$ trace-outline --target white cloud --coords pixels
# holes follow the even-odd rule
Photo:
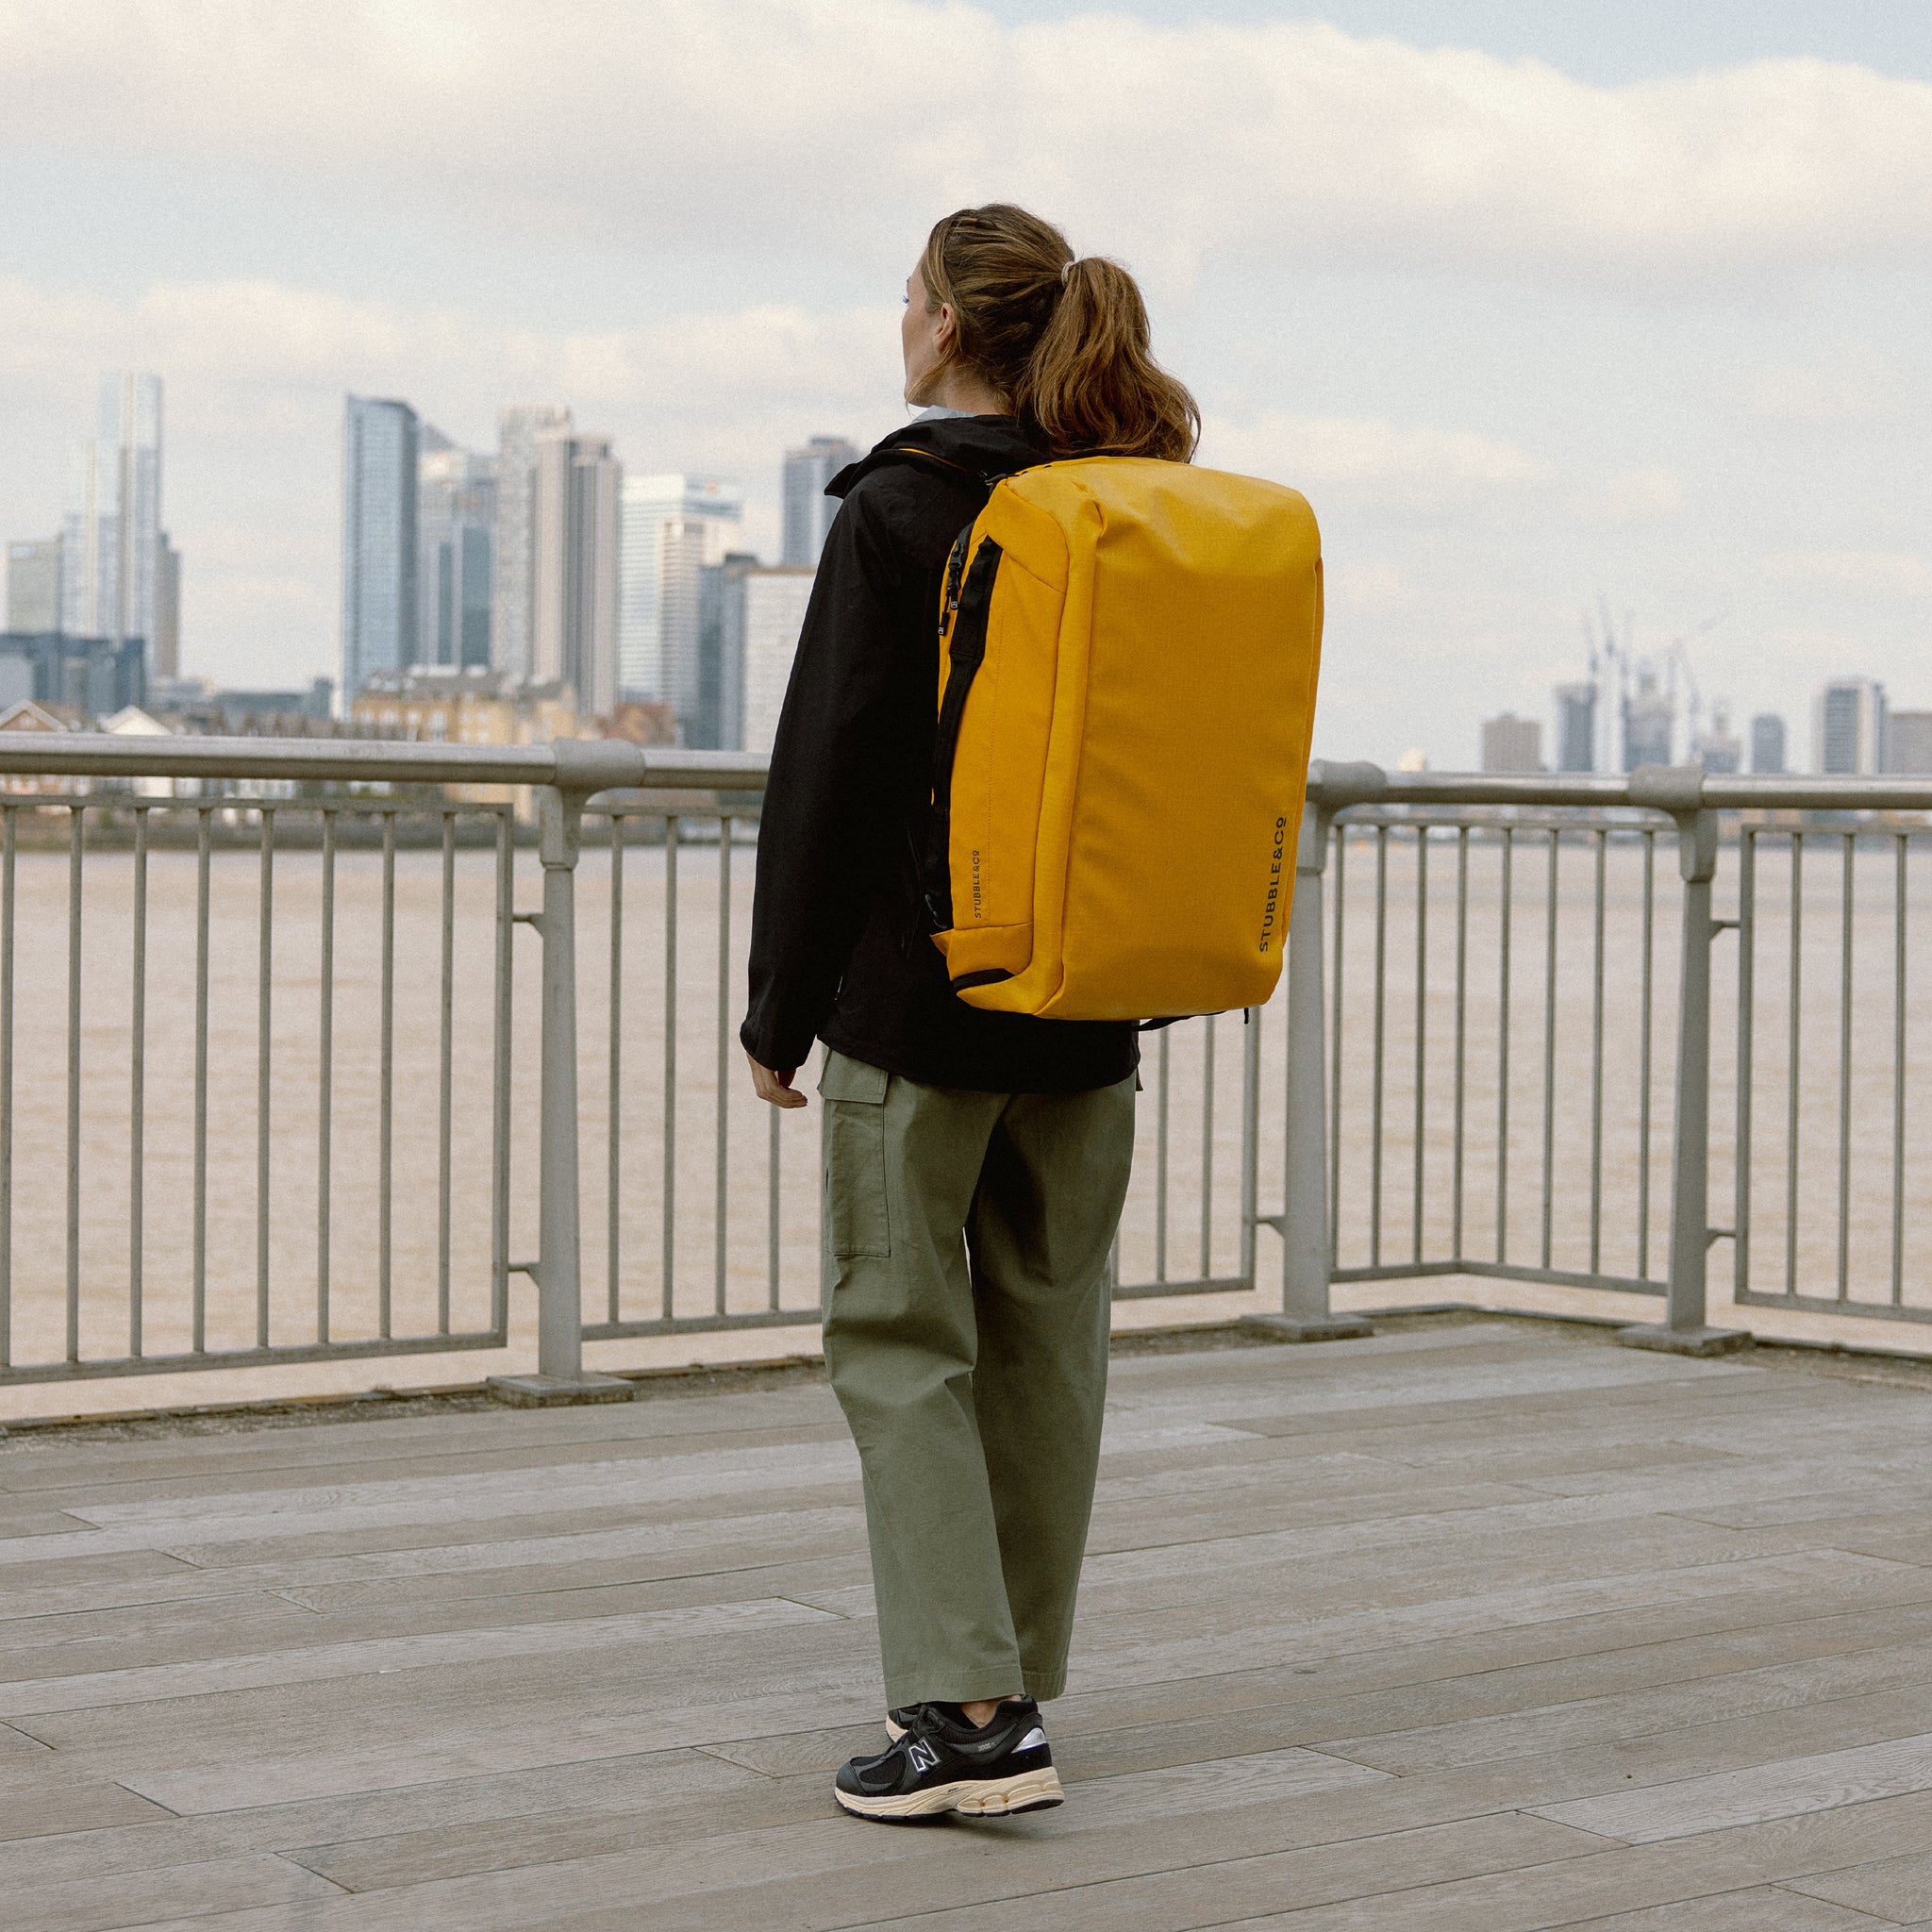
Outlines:
[[[1581,522],[1617,526],[1647,522],[1674,515],[1684,505],[1684,491],[1680,478],[1666,467],[1648,466],[1621,471],[1596,480],[1578,491],[1574,501],[1574,511]]]
[[[1833,425],[1894,413],[1900,404],[1900,378],[1867,362],[1855,366],[1783,366],[1763,370],[1741,385],[1741,396],[1746,410],[1764,421],[1802,425]]]
[[[1764,559],[1765,574],[1776,581],[1816,585],[1883,596],[1932,597],[1932,562],[1918,555],[1876,550],[1807,550],[1774,553]]]
[[[1325,490],[1360,508],[1434,508],[1547,480],[1550,466],[1516,445],[1471,432],[1367,419],[1304,417],[1273,411],[1243,425],[1211,418],[1205,424],[1201,460],[1216,467],[1269,477],[1312,492]]]
[[[1185,276],[1201,258],[1284,258],[1650,275],[1900,255],[1924,258],[1932,242],[1932,87],[1852,67],[1790,58],[1616,88],[1588,86],[1538,62],[1353,37],[1317,22],[1155,25],[1100,12],[1009,26],[969,6],[905,0],[591,0],[543,8],[517,0],[356,0],[326,8],[254,0],[0,0],[0,123],[11,143],[169,158],[364,198],[478,214],[634,248],[750,239],[896,255],[940,206],[997,192],[1023,195],[1073,221],[1079,241],[1129,253],[1166,275]]]

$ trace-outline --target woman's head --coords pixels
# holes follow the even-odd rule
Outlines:
[[[1014,206],[993,204],[947,216],[934,226],[910,282],[905,342],[908,401],[930,403],[951,376],[974,378],[1058,455],[1114,454],[1189,460],[1198,437],[1198,410],[1186,388],[1153,362],[1145,307],[1132,276],[1118,264],[1101,258],[1075,258],[1059,229]]]

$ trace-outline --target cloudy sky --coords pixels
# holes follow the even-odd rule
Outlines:
[[[1078,0],[0,0],[0,535],[51,532],[100,369],[149,367],[168,384],[167,519],[186,558],[186,666],[231,684],[287,684],[336,667],[339,424],[343,391],[403,395],[458,440],[488,448],[502,403],[566,400],[636,468],[705,470],[746,486],[751,546],[774,550],[778,452],[819,430],[869,441],[902,421],[895,330],[899,284],[934,216],[967,201],[1021,198],[1143,276],[1162,358],[1196,389],[1209,425],[1203,459],[1295,483],[1322,513],[1331,576],[1321,748],[1331,755],[1473,763],[1479,717],[1506,708],[1545,716],[1551,684],[1582,669],[1582,610],[1603,600],[1652,652],[1686,636],[1704,697],[1805,719],[1816,681],[1840,671],[1881,675],[1897,705],[1931,707],[1932,10],[1920,0],[1139,0],[1099,10]]]

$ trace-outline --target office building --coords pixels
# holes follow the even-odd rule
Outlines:
[[[1481,770],[1486,774],[1532,773],[1542,770],[1541,752],[1541,726],[1538,721],[1520,718],[1507,712],[1483,723],[1481,728]]]
[[[859,458],[860,451],[841,438],[814,436],[805,446],[786,452],[783,468],[782,565],[815,569],[840,500],[824,496],[825,486],[838,472]]]
[[[76,636],[151,641],[157,625],[161,575],[162,386],[158,375],[127,372],[106,375],[101,380],[95,433],[78,451],[63,528],[60,628]]]
[[[1714,707],[1710,725],[1697,735],[1690,748],[1690,761],[1712,774],[1734,774],[1742,770],[1742,742],[1730,727],[1728,710],[1724,705]]]
[[[129,706],[142,706],[147,701],[144,647],[142,640],[78,637],[62,632],[23,633],[10,630],[0,634],[0,710],[25,702],[65,708],[75,722],[108,716]]]
[[[497,513],[495,467],[491,458],[463,450],[425,425],[418,469],[419,663],[440,667],[488,668],[491,661],[491,620],[494,591],[493,553]]]
[[[58,536],[50,539],[9,542],[8,546],[6,628],[14,633],[50,633],[62,629],[62,539]]]
[[[1591,773],[1596,768],[1596,724],[1597,688],[1593,681],[1561,686],[1556,690],[1557,771],[1567,773]]]
[[[1786,724],[1781,716],[1766,713],[1753,717],[1750,727],[1751,773],[1758,774],[1783,774],[1787,770]]]
[[[541,434],[572,426],[571,409],[562,406],[519,406],[504,409],[499,416],[499,443],[495,469],[496,521],[493,543],[493,592],[491,602],[491,664],[513,678],[531,675],[534,629],[536,441]]]
[[[566,685],[579,713],[608,714],[616,700],[618,619],[621,587],[621,466],[614,457],[609,437],[558,428],[539,434],[536,442],[535,537],[533,562],[534,614],[531,675],[538,683]]]
[[[623,491],[623,582],[619,637],[619,690],[627,702],[667,702],[687,729],[698,709],[700,602],[702,573],[723,547],[724,530],[742,517],[742,495],[737,485],[668,472],[625,477]]]
[[[741,666],[742,714],[741,749],[770,756],[815,575],[811,569],[780,565],[748,567],[741,573],[737,608],[729,614],[737,619],[736,637],[728,627],[724,639],[727,653],[736,644],[737,660]]]
[[[345,400],[343,439],[342,587],[342,693],[350,705],[369,675],[401,671],[419,661],[418,503],[419,418],[403,401],[349,396]]]
[[[1625,696],[1623,707],[1624,748],[1623,769],[1627,774],[1645,764],[1671,765],[1674,729],[1674,708],[1670,697],[1659,689],[1656,673],[1646,665],[1637,669],[1635,692]]]
[[[1826,683],[1813,701],[1813,769],[1820,774],[1837,775],[1869,774],[1884,771],[1887,708],[1883,685],[1867,677],[1845,677]]]
[[[165,532],[161,532],[158,556],[157,604],[151,656],[151,678],[177,679],[180,672],[181,556]]]
[[[1932,710],[1894,710],[1888,713],[1884,769],[1890,773],[1905,774],[1932,774]]]

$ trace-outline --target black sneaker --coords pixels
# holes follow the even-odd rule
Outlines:
[[[851,1759],[836,1775],[835,1797],[845,1811],[886,1822],[905,1822],[954,1811],[975,1816],[1006,1815],[1060,1805],[1064,1799],[1033,1698],[1005,1702],[985,1727],[971,1726],[957,1705],[924,1704],[894,1710],[889,1724],[896,1734],[884,1754]]]

